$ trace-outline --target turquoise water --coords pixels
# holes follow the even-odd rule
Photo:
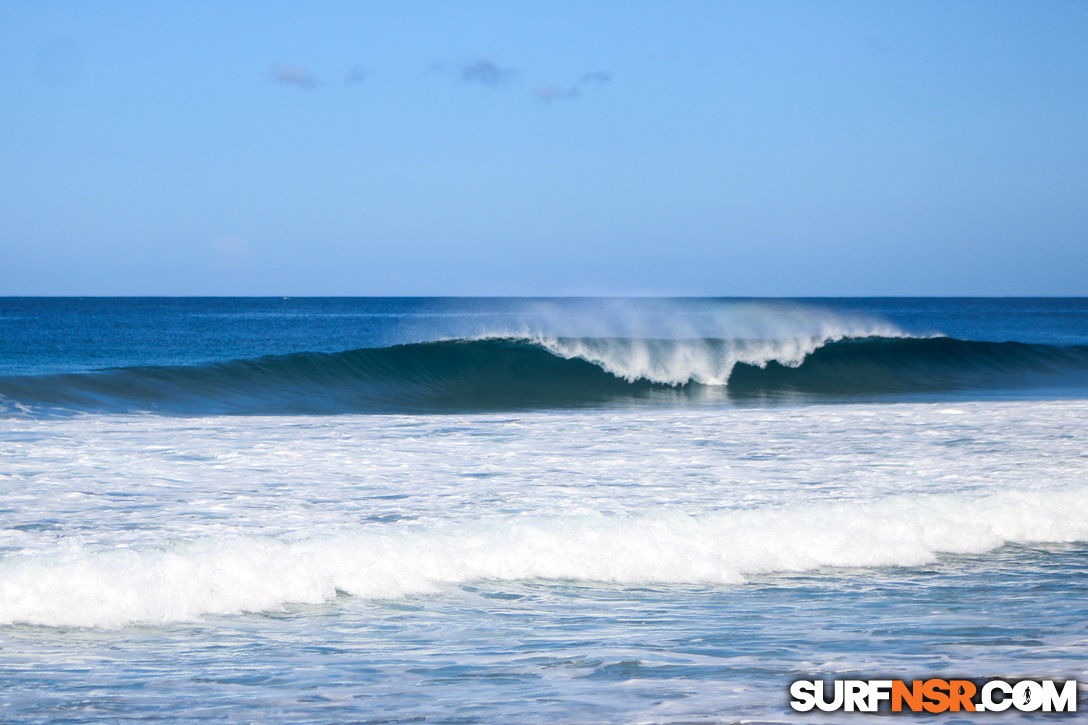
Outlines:
[[[0,722],[545,722],[668,723],[841,721],[836,716],[793,713],[787,691],[794,678],[1053,677],[1086,680],[1088,459],[1084,449],[1088,404],[1078,349],[1088,341],[1088,303],[1082,300],[589,301],[585,300],[0,300],[3,424],[0,437]],[[990,714],[988,720],[1062,717]],[[452,344],[461,357],[433,353]]]

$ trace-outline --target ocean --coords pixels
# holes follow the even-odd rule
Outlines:
[[[1088,299],[0,298],[0,723],[755,723],[867,721],[884,715],[794,712],[788,686],[796,679],[1088,678]],[[900,722],[1071,721],[1065,714],[897,715]]]

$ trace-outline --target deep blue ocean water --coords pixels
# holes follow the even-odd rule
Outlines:
[[[1088,681],[1088,591],[1088,299],[572,299],[2,298],[0,316],[0,722],[473,722],[676,723],[842,721],[844,716],[793,713],[787,703],[791,680],[838,677],[1058,677]],[[1063,717],[989,714],[987,720]]]

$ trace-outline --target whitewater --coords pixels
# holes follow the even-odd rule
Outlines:
[[[125,420],[65,421],[48,427],[17,425],[3,438],[9,458],[33,439],[35,455],[17,457],[7,480],[37,479],[35,491],[5,489],[3,498],[26,520],[56,523],[7,529],[0,540],[8,555],[0,568],[0,624],[106,627],[191,620],[203,614],[235,614],[331,600],[339,593],[371,598],[399,598],[472,582],[544,579],[640,584],[745,582],[745,575],[839,567],[916,566],[933,562],[939,553],[978,554],[1012,543],[1088,541],[1088,487],[1082,448],[1068,437],[1042,446],[1048,432],[1082,422],[1088,407],[1079,402],[1028,406],[904,406],[877,420],[868,408],[843,407],[831,418],[824,411],[681,413],[584,419],[555,415],[422,421],[400,418],[296,419],[285,432],[279,420]],[[1048,465],[1027,481],[1016,475],[1028,440]],[[609,427],[608,445],[592,451],[587,423]],[[982,441],[996,450],[980,461],[962,455]],[[973,418],[973,441],[961,438],[964,417]],[[825,448],[822,467],[812,468],[813,446]],[[885,458],[909,454],[910,466],[890,466]],[[588,462],[558,465],[573,450]],[[193,481],[209,465],[215,475]],[[108,458],[111,475],[99,482]],[[660,452],[649,464],[645,451]]]
[[[1088,639],[1088,302],[1075,300],[644,301],[400,300],[0,300],[0,666],[0,722],[50,722],[792,722],[822,719],[789,711],[786,693],[793,679],[842,677],[1058,677],[1088,681],[1082,650]]]

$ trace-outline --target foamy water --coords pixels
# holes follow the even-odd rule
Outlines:
[[[88,417],[40,422],[15,420],[3,438],[8,524],[0,534],[0,622],[105,627],[190,620],[202,615],[266,611],[294,603],[320,603],[343,593],[366,598],[394,598],[433,592],[453,584],[541,579],[632,584],[736,584],[756,575],[848,567],[918,566],[945,554],[981,554],[1011,543],[1088,542],[1088,464],[1075,431],[1088,414],[1084,402],[791,408],[451,417],[229,418]]]
[[[190,620],[202,615],[268,611],[293,603],[319,603],[343,594],[382,599],[441,591],[445,585],[540,579],[629,584],[734,584],[746,581],[746,575],[817,570],[823,567],[917,566],[935,561],[939,553],[979,554],[1010,544],[1088,541],[1088,485],[1045,492],[1012,491],[990,496],[903,496],[868,504],[808,505],[692,516],[678,514],[619,518],[587,515],[553,519],[517,518],[474,525],[377,525],[338,535],[293,539],[229,536],[152,547],[89,551],[76,541],[64,554],[10,559],[0,571],[0,624],[23,623],[56,626],[116,627],[134,623],[162,623]]]

